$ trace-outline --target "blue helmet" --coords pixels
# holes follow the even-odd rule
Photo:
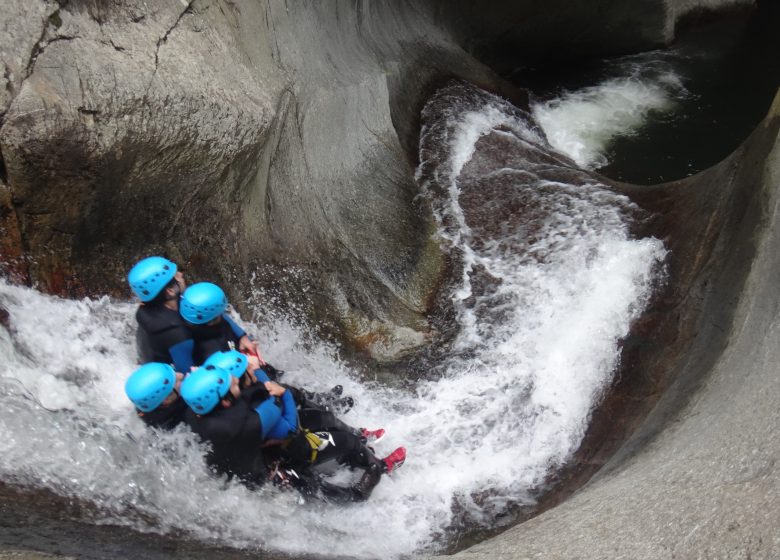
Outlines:
[[[133,292],[144,302],[152,301],[166,286],[173,278],[177,271],[176,264],[162,257],[155,256],[146,258],[138,262],[130,271],[128,275],[128,281]]]
[[[248,364],[247,356],[236,350],[230,350],[228,351],[220,351],[213,354],[204,362],[203,366],[214,366],[226,371],[236,378],[240,378],[244,373]]]
[[[187,321],[194,324],[204,324],[223,314],[229,304],[223,290],[216,285],[208,282],[201,282],[188,287],[185,291],[180,302],[180,312],[183,318]]]
[[[215,408],[221,399],[225,397],[230,389],[232,377],[227,371],[212,365],[206,366],[204,365],[186,377],[181,386],[181,396],[192,410],[199,415],[207,414]]]
[[[171,393],[175,389],[176,375],[171,365],[153,362],[142,365],[132,373],[125,383],[125,391],[128,397],[138,409],[144,412],[149,412],[157,408]]]

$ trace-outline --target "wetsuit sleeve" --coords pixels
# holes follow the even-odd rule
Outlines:
[[[238,340],[239,339],[246,335],[246,332],[231,319],[228,314],[223,314],[222,317],[227,323]]]
[[[174,369],[179,372],[186,374],[188,374],[194,364],[193,359],[194,339],[187,339],[168,348],[168,351],[173,361]]]
[[[282,403],[281,417],[269,432],[268,437],[275,439],[283,439],[296,432],[298,425],[298,419],[296,406],[294,400],[290,391],[286,391],[281,397]]]
[[[266,373],[262,368],[259,368],[253,372],[259,382],[261,383],[265,383],[269,381],[271,381],[267,374]]]
[[[279,421],[281,419],[282,413],[280,406],[276,403],[274,397],[269,397],[254,409],[260,419],[262,435],[263,440],[264,440],[271,436],[272,429]]]

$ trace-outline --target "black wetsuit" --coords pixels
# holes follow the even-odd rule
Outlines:
[[[146,304],[140,306],[135,314],[138,325],[136,336],[139,359],[142,364],[154,362],[173,364],[175,370],[184,373],[188,373],[194,364],[192,358],[194,343],[192,334],[177,310],[170,309],[162,305],[152,305]]]
[[[311,431],[341,431],[349,433],[356,436],[361,437],[360,430],[352,427],[340,420],[327,408],[308,400],[305,405],[299,407],[298,414],[299,422],[302,427]],[[292,394],[295,396],[295,389]]]
[[[327,408],[312,402],[301,394],[305,391],[287,386],[298,404],[298,418],[301,429],[284,447],[277,451],[279,459],[286,468],[293,469],[300,477],[290,482],[305,496],[316,496],[320,495],[329,501],[340,503],[367,500],[384,470],[384,465],[366,445],[360,431],[342,422]],[[358,482],[350,486],[334,485],[324,480],[317,472],[323,465],[334,462],[350,468],[362,469],[364,473]],[[312,463],[312,446],[306,438],[306,431],[322,435],[326,439],[330,439],[333,443],[318,451],[316,457]]]
[[[292,485],[305,496],[321,496],[333,502],[361,501],[368,498],[383,472],[383,464],[366,446],[361,438],[329,412],[318,409],[305,409],[300,412],[303,427],[285,445],[263,448],[262,427],[260,416],[254,409],[269,397],[262,383],[242,390],[241,396],[228,409],[220,406],[209,414],[200,416],[187,409],[186,420],[191,429],[213,446],[207,458],[209,464],[219,472],[238,477],[251,485],[261,485],[268,477],[268,462],[279,460],[285,468],[294,469],[298,476]],[[312,467],[333,461],[351,468],[359,468],[365,471],[358,483],[348,487],[335,486],[323,480]],[[306,431],[317,432],[333,442],[317,452],[313,461],[313,450],[306,436]]]
[[[233,326],[224,318],[215,325],[190,325],[190,329],[194,342],[193,358],[196,365],[202,364],[208,357],[217,352],[222,351],[226,351],[239,347],[239,340],[244,335],[243,330],[240,334],[234,331]]]
[[[346,431],[331,430],[326,432],[319,431],[314,434],[330,441],[325,448],[317,451],[316,459],[312,462],[312,447],[307,439],[304,431],[298,432],[282,451],[282,461],[285,467],[292,469],[298,474],[298,478],[290,480],[296,489],[306,497],[321,497],[328,501],[340,503],[364,501],[369,498],[374,488],[379,482],[384,469],[384,464],[365,444],[360,437]],[[326,463],[335,463],[339,465],[363,470],[363,474],[358,482],[349,486],[342,486],[329,483],[318,472]]]
[[[262,447],[262,428],[259,415],[253,409],[269,396],[263,385],[257,385],[247,390],[229,408],[224,408],[220,405],[212,412],[204,416],[197,415],[189,408],[186,413],[186,421],[190,428],[205,441],[211,443],[212,448],[207,457],[208,463],[219,472],[234,476],[251,485],[262,485],[267,479],[267,469]]]
[[[185,416],[187,409],[187,405],[183,399],[177,398],[174,402],[166,406],[161,405],[150,412],[141,413],[139,412],[139,416],[144,422],[148,426],[164,430],[171,430],[185,420]]]
[[[351,396],[342,396],[342,388],[339,384],[329,391],[321,392],[311,392],[304,389],[293,387],[285,384],[284,386],[292,390],[296,402],[300,408],[314,408],[332,413],[345,414],[352,408],[354,401]],[[268,364],[261,367],[273,381],[277,379],[285,372],[277,370]],[[270,372],[271,370],[275,373],[272,376]]]
[[[139,307],[136,314],[138,325],[136,336],[139,359],[141,363],[157,362],[173,364],[175,370],[184,373],[189,373],[192,367],[201,365],[209,355],[217,351],[230,349],[231,344],[238,346],[239,341],[246,333],[231,319],[225,314],[217,325],[191,325],[184,321],[179,312],[160,305],[143,304]]]

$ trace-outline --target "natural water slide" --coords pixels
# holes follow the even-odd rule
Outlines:
[[[0,350],[0,548],[0,558],[21,550],[90,558],[410,557],[593,558],[771,558],[779,555],[777,489],[777,295],[780,100],[769,106],[778,85],[773,63],[742,58],[745,69],[765,68],[764,117],[718,158],[670,181],[650,179],[643,186],[614,180],[619,138],[639,138],[653,118],[663,126],[699,95],[670,57],[697,64],[708,58],[667,49],[635,55],[673,42],[682,17],[778,21],[769,4],[727,0],[556,2],[396,2],[232,1],[148,2],[10,0],[3,4],[0,200]],[[181,262],[191,280],[209,278],[225,285],[239,318],[292,381],[322,390],[340,382],[357,400],[348,422],[387,428],[389,444],[409,448],[408,465],[381,483],[368,503],[342,508],[299,500],[269,487],[257,492],[210,475],[202,461],[203,448],[186,430],[160,435],[144,429],[123,397],[122,384],[135,363],[133,309],[123,280],[129,263],[154,251]],[[609,55],[615,76],[544,93],[531,87],[553,64]],[[691,148],[683,142],[645,152],[646,159]]]

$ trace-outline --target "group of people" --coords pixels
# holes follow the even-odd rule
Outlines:
[[[151,427],[168,430],[184,423],[211,446],[206,460],[215,470],[240,479],[253,487],[269,481],[294,487],[306,496],[318,496],[334,502],[361,501],[367,499],[383,474],[392,472],[403,464],[407,452],[401,446],[384,458],[377,457],[370,446],[384,436],[384,431],[350,427],[333,414],[333,403],[349,407],[353,400],[341,396],[340,385],[326,393],[314,393],[279,382],[282,373],[263,359],[256,344],[227,313],[228,302],[223,290],[213,283],[202,282],[187,287],[182,273],[172,261],[156,256],[141,260],[129,271],[128,280],[132,291],[142,301],[137,311],[137,343],[140,365],[126,380],[125,390],[142,420]],[[323,475],[332,465],[362,471],[357,482],[345,485],[331,484]]]

